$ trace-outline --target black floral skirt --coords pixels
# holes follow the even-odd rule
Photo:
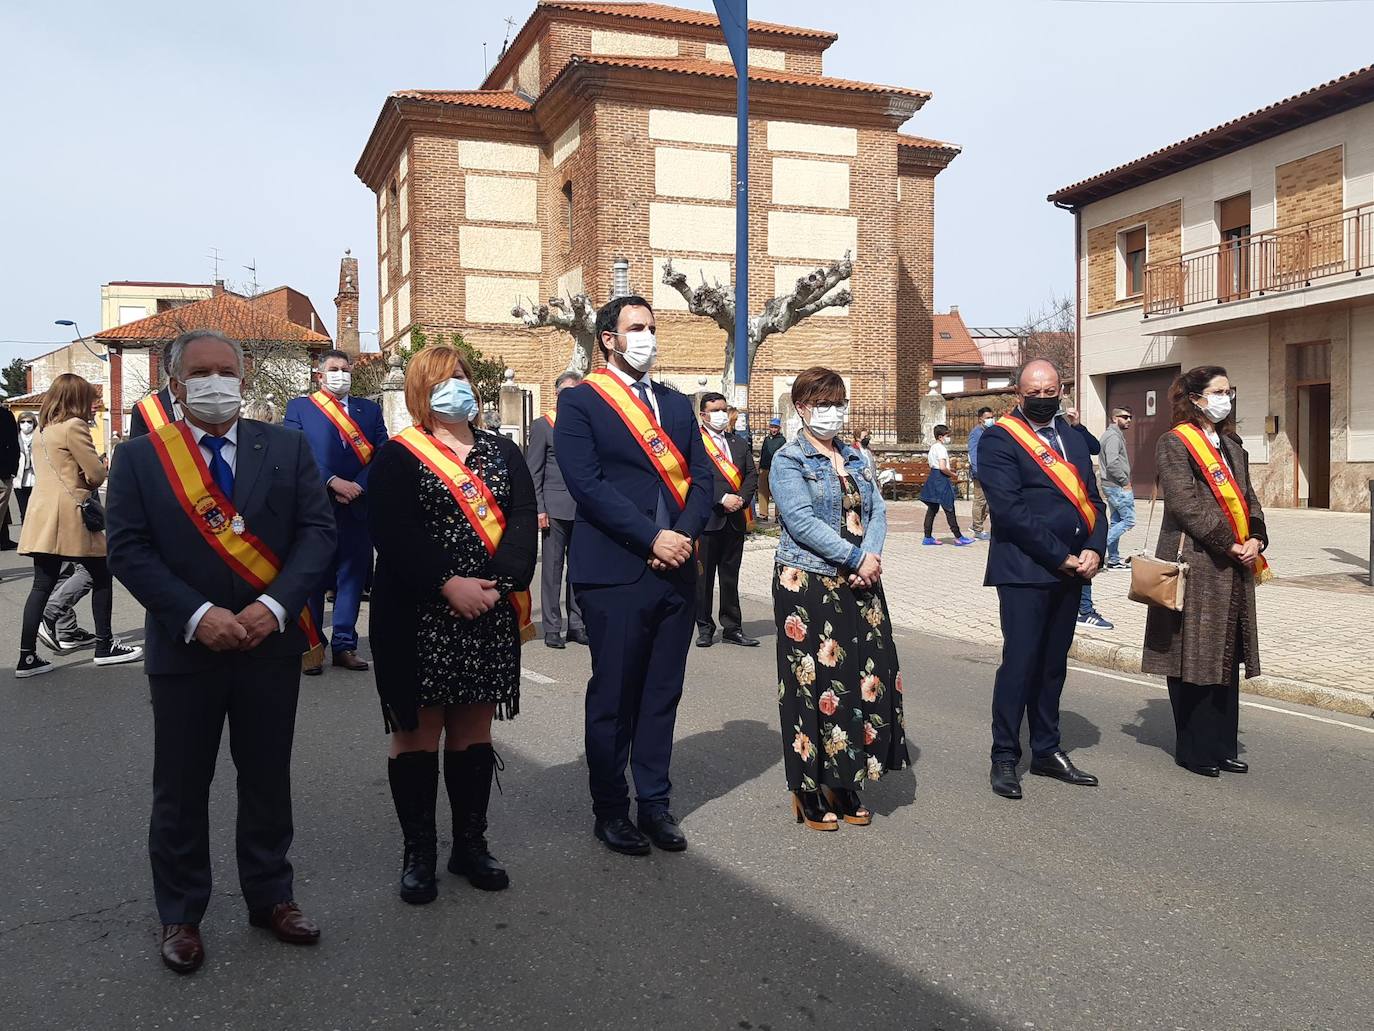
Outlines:
[[[867,781],[879,779],[885,771],[904,769],[909,763],[904,726],[901,674],[882,588],[853,591],[842,577],[825,576],[777,565],[773,589],[778,635],[779,703],[787,786],[791,791],[813,791],[821,787],[861,789]]]

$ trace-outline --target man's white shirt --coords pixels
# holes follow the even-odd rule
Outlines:
[[[605,369],[619,378],[626,386],[631,388],[631,393],[638,398],[640,393],[633,389],[635,383],[642,383],[647,387],[648,402],[653,414],[655,421],[662,425],[662,421],[657,399],[654,392],[650,374],[647,372],[637,377],[618,368],[608,364]]]

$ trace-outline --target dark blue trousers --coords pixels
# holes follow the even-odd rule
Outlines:
[[[317,627],[325,626],[323,615],[325,595],[331,584],[335,589],[330,646],[333,651],[357,650],[358,645],[357,624],[363,590],[370,572],[373,550],[366,522],[353,513],[347,513],[342,506],[336,506],[336,549],[332,570],[310,598],[310,608]]]
[[[585,708],[585,744],[594,814],[600,819],[629,815],[629,791],[624,772],[628,762],[634,778],[639,814],[644,815],[668,808],[672,789],[669,773],[677,708],[681,696],[695,616],[694,584],[690,575],[659,575],[647,567],[638,581],[627,585],[573,585],[590,643],[593,674],[588,684]]]
[[[1060,747],[1059,704],[1067,670],[1067,653],[1074,636],[1082,583],[1078,581],[1039,586],[1001,586],[997,587],[1004,643],[1002,661],[995,678],[992,711],[992,762],[1021,760],[1020,729],[1024,717],[1029,719],[1032,757],[1047,757]]]

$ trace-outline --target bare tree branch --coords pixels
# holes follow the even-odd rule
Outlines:
[[[573,348],[567,369],[584,374],[590,371],[595,337],[596,308],[585,293],[579,293],[569,298],[551,297],[546,304],[527,307],[518,305],[512,309],[512,316],[520,319],[527,328],[533,329],[549,327],[568,333],[573,337]]]

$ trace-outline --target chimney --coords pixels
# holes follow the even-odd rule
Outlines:
[[[630,294],[629,275],[629,260],[624,257],[617,257],[613,263],[612,268],[612,286],[611,295],[612,299]]]
[[[212,289],[212,296],[216,297],[221,296],[225,293],[224,279],[215,279]]]
[[[951,305],[949,309],[949,314],[953,316],[959,316],[959,307],[956,305]]]
[[[358,260],[351,256],[351,250],[346,250],[340,264],[338,293],[335,298],[337,313],[337,322],[335,338],[335,346],[355,359],[360,352],[360,336],[358,326],[359,305],[358,282]]]

